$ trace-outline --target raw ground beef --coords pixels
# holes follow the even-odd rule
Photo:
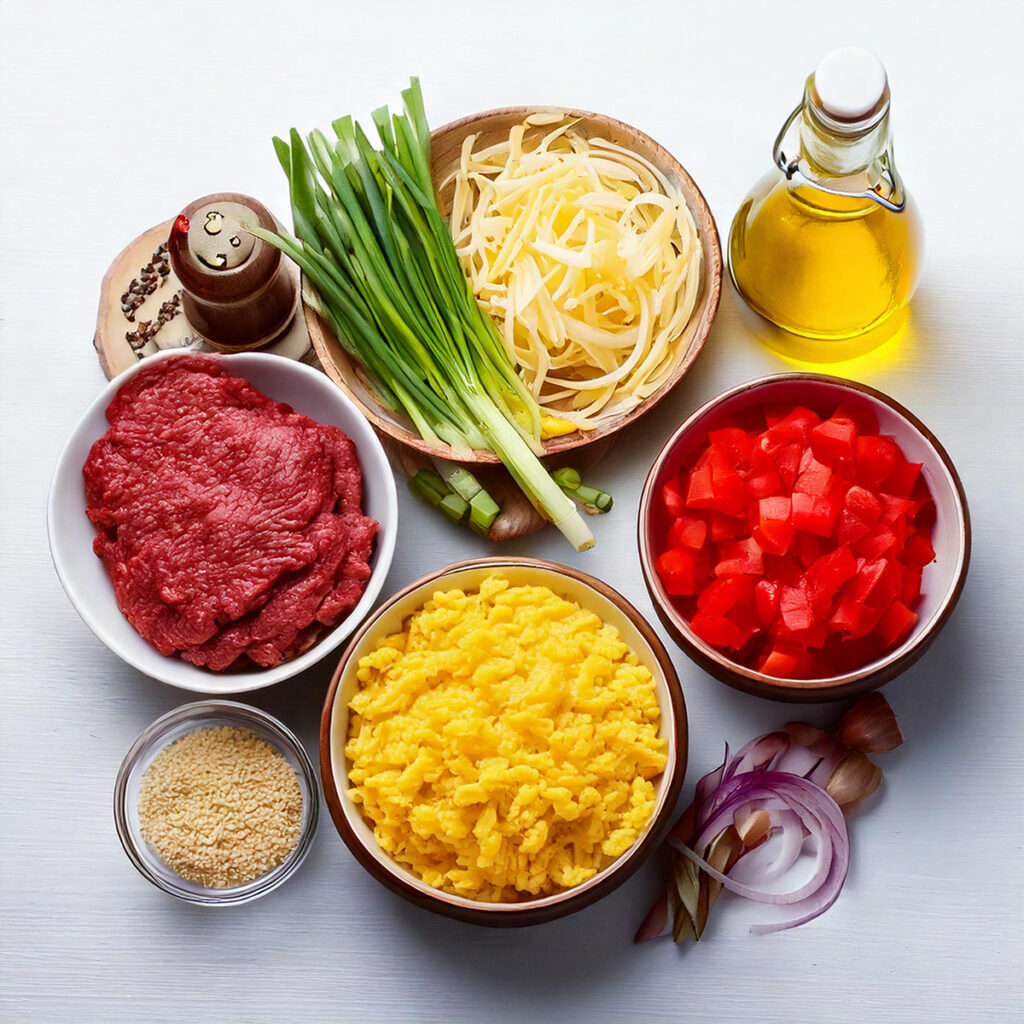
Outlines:
[[[180,355],[144,368],[120,389],[106,411],[110,427],[93,447],[84,468],[88,515],[96,527],[95,550],[110,574],[121,610],[137,630],[165,655],[177,654],[195,664],[222,671],[246,657],[260,666],[272,666],[307,649],[356,604],[365,586],[377,523],[362,514],[361,472],[353,443],[339,429],[317,423],[264,395],[245,380],[227,375],[216,357]]]

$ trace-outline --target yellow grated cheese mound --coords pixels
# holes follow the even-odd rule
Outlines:
[[[165,864],[180,876],[209,888],[227,888],[249,883],[276,867],[297,844],[301,830],[303,800],[295,770],[276,749],[248,728],[220,726],[200,729],[180,737],[156,756],[141,778],[138,809],[143,837],[151,844]]]
[[[439,591],[406,621],[404,631],[384,638],[358,663],[359,690],[352,700],[348,742],[350,796],[360,807],[383,851],[433,887],[481,901],[510,901],[547,895],[582,883],[628,850],[643,832],[657,803],[653,781],[665,769],[668,743],[659,736],[660,713],[653,676],[613,628],[593,613],[541,586],[514,586],[506,579],[492,575],[477,592]]]

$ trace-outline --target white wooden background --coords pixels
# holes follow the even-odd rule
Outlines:
[[[295,0],[165,3],[0,1],[0,253],[3,467],[0,584],[2,611],[0,1017],[2,1021],[511,1021],[1006,1022],[1020,1019],[1022,856],[1022,416],[1024,387],[1021,44],[1024,16],[1021,2],[686,2],[312,3]],[[633,931],[661,882],[656,862],[600,904],[556,924],[513,933],[473,929],[408,906],[376,884],[347,853],[326,816],[310,859],[293,882],[258,904],[219,913],[178,904],[143,882],[121,852],[111,820],[111,792],[117,765],[136,734],[158,715],[189,698],[122,665],[84,628],[60,590],[48,557],[43,508],[51,470],[67,432],[103,382],[90,346],[100,277],[126,240],[208,191],[241,190],[286,213],[286,192],[269,136],[396,100],[409,73],[420,74],[432,123],[507,103],[558,103],[601,110],[644,128],[680,158],[706,193],[724,234],[744,192],[768,166],[771,140],[822,52],[851,41],[875,47],[890,71],[899,167],[924,212],[928,259],[909,334],[896,349],[841,368],[909,404],[941,437],[963,474],[976,528],[971,576],[957,613],[928,656],[886,691],[904,724],[906,747],[884,758],[885,792],[853,826],[853,870],[839,903],[813,925],[775,937],[748,936],[749,907],[724,898],[700,946],[631,945]],[[633,544],[637,495],[647,467],[674,424],[718,390],[788,364],[754,342],[729,291],[706,351],[681,388],[623,442],[598,475],[617,500],[592,553],[576,557],[555,535],[518,543],[512,550],[575,564],[609,580],[651,615]],[[787,708],[724,689],[678,654],[693,736],[688,783],[716,764],[722,748],[788,720]],[[401,534],[387,592],[442,563],[487,550],[402,494]],[[312,752],[330,663],[253,700],[297,729]]]

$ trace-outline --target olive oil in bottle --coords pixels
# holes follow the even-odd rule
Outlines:
[[[807,80],[803,101],[787,120],[774,145],[775,168],[755,185],[734,217],[729,242],[729,264],[734,285],[750,307],[785,332],[816,342],[810,350],[823,360],[848,357],[850,339],[869,336],[874,346],[886,337],[883,327],[908,303],[916,285],[922,260],[923,236],[919,215],[895,168],[889,125],[889,90],[884,67],[870,51],[851,47],[830,52]],[[796,154],[791,158],[783,152],[794,125],[798,133]]]

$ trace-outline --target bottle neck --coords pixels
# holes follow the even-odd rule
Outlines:
[[[823,122],[811,103],[805,101],[799,124],[800,160],[807,165],[812,174],[830,178],[865,177],[873,184],[882,173],[878,161],[888,149],[890,139],[888,110],[874,124],[860,131],[837,131]]]

